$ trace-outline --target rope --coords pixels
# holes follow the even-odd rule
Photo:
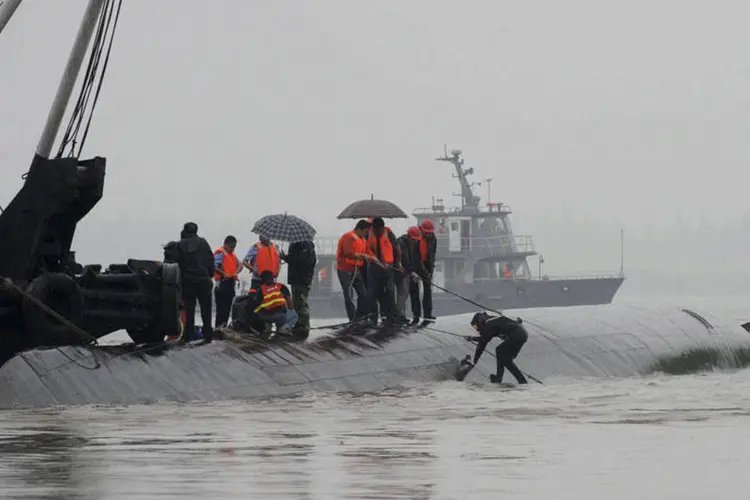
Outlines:
[[[424,283],[429,284],[434,287],[457,298],[458,298],[478,307],[487,311],[493,312],[501,316],[505,316],[502,312],[485,306],[479,303],[457,293],[440,286],[436,284],[430,280],[426,278],[419,276],[419,277]]]
[[[465,339],[472,342],[476,342],[475,341],[472,336],[462,335],[447,331],[428,326],[423,327],[429,330]],[[525,372],[521,371],[523,375],[539,384],[544,385],[539,379]],[[497,357],[491,352],[487,351],[488,354],[493,357]]]
[[[310,330],[320,330],[340,328],[352,326],[365,323],[369,319],[367,315],[363,317],[351,321],[334,324],[326,325],[310,328]]]
[[[88,340],[95,345],[97,345],[97,338],[82,329],[58,313],[35,297],[30,294],[25,290],[20,287],[8,278],[3,278],[3,282],[17,291],[24,297],[31,301],[43,311],[63,324],[79,335],[83,338]]]

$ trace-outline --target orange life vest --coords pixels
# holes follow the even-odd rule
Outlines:
[[[509,267],[510,266],[505,265],[503,269],[505,278],[508,279],[512,278],[512,273]]]
[[[224,255],[222,263],[222,268],[224,272],[228,277],[232,277],[233,279],[238,280],[239,261],[235,253],[227,253],[224,248],[221,247],[214,252],[214,256],[220,253]],[[214,278],[217,282],[222,278],[221,274],[217,272],[214,274]]]
[[[257,275],[261,275],[263,271],[271,271],[274,277],[277,277],[279,269],[279,263],[280,263],[278,251],[272,242],[269,246],[265,246],[258,242],[255,245],[258,252],[255,261],[255,272]]]
[[[424,238],[423,236],[420,241],[420,253],[422,261],[423,262],[428,262],[428,247],[425,236]]]
[[[343,254],[343,246],[346,238],[353,238],[353,249],[354,253],[365,253],[365,241],[352,230],[346,233],[339,239],[337,249],[337,264],[344,264],[357,267],[362,266],[365,262],[361,259],[357,259],[349,257],[345,257]]]
[[[390,230],[386,227],[379,239],[380,247],[382,255],[382,262],[388,264],[394,263],[394,250],[392,244],[388,235]],[[377,257],[377,240],[375,236],[371,231],[367,241],[367,254]]]
[[[320,279],[324,281],[327,279],[327,270],[324,266],[324,268],[321,268],[320,275]]]
[[[271,285],[261,285],[261,291],[263,296],[261,304],[253,310],[257,313],[262,310],[271,311],[281,308],[286,309],[286,300],[282,293],[281,294],[282,285],[278,283]]]

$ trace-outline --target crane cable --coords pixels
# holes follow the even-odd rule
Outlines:
[[[62,158],[69,146],[68,156],[77,158],[80,154],[88,134],[94,110],[97,104],[103,81],[110,57],[115,31],[118,23],[122,0],[106,0],[100,13],[98,25],[84,78],[79,96],[57,154],[57,158]],[[91,94],[96,83],[96,90],[90,103]],[[83,131],[80,130],[85,119],[86,123]],[[84,118],[89,104],[88,118]],[[100,73],[99,67],[105,53]]]

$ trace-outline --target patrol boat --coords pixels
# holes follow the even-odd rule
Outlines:
[[[482,208],[481,198],[472,191],[475,184],[467,179],[474,173],[474,168],[465,168],[461,150],[454,150],[448,155],[447,147],[443,156],[435,159],[453,165],[460,187],[461,207],[446,207],[443,199],[433,197],[432,207],[416,209],[413,213],[417,225],[428,218],[434,223],[437,242],[436,270],[433,279],[438,286],[453,293],[447,293],[433,287],[433,314],[437,316],[467,313],[477,308],[460,296],[495,309],[514,309],[610,304],[625,279],[621,261],[620,274],[555,278],[542,274],[543,256],[537,253],[531,235],[514,235],[510,218],[511,208],[503,203],[490,201]],[[336,254],[337,238],[321,238],[316,241],[319,269],[310,294],[311,314],[319,318],[334,318],[346,317],[341,290],[336,273]],[[533,273],[527,258],[537,257],[537,275]],[[489,197],[492,179],[486,179]]]

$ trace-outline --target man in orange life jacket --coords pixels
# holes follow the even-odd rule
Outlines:
[[[367,275],[367,281],[368,303],[370,315],[370,322],[376,324],[378,319],[378,305],[380,305],[380,314],[386,318],[387,323],[394,323],[396,315],[396,306],[394,296],[395,285],[394,280],[394,268],[400,266],[401,259],[399,246],[395,236],[391,230],[385,227],[383,218],[374,218],[369,236],[366,245],[366,253],[375,260],[368,264]]]
[[[354,229],[341,236],[338,242],[336,257],[336,263],[337,273],[344,297],[344,303],[348,318],[350,322],[363,317],[367,314],[367,292],[362,270],[366,261],[370,261],[374,258],[366,253],[366,241],[368,237],[371,224],[365,220],[359,220]],[[357,304],[355,308],[352,298],[352,289],[357,293]]]
[[[278,277],[280,266],[280,259],[278,251],[274,244],[264,235],[260,235],[259,242],[250,247],[243,261],[243,265],[249,269],[252,273],[251,288],[258,288],[260,285],[262,271],[271,271],[274,278]]]
[[[411,287],[412,305],[416,299],[417,309],[415,316],[419,317],[419,282],[421,282],[423,289],[422,310],[425,320],[434,320],[432,300],[432,281],[435,265],[437,241],[434,232],[434,225],[430,219],[424,219],[420,225],[421,238],[419,248],[419,253],[422,262],[422,266],[416,266],[416,271],[420,279],[412,281]]]
[[[256,301],[259,305],[254,309],[254,313],[258,315],[267,325],[276,324],[276,333],[287,335],[292,335],[292,328],[296,323],[298,318],[290,291],[284,284],[276,282],[272,272],[268,270],[261,272],[261,281],[259,286],[256,290],[257,297]]]
[[[238,276],[242,269],[239,260],[234,252],[237,244],[235,236],[229,235],[225,239],[222,247],[218,248],[214,253],[214,262],[216,270],[214,277],[215,285],[214,292],[214,296],[216,304],[216,315],[215,322],[216,326],[226,326],[231,310],[232,305],[235,295],[235,289]]]

